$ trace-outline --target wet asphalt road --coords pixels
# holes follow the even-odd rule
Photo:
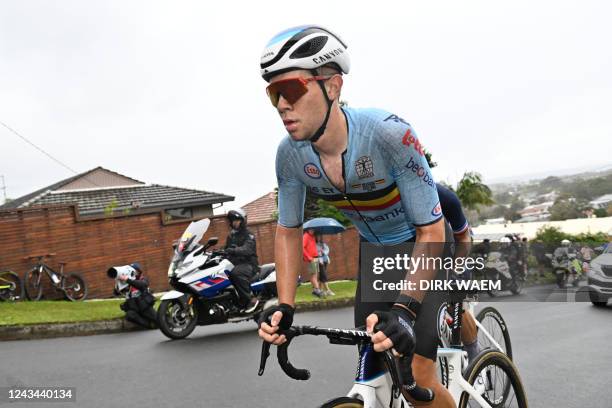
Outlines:
[[[76,387],[77,402],[65,404],[54,403],[4,404],[0,406],[65,407],[239,407],[312,407],[349,390],[355,368],[355,347],[330,345],[322,338],[302,338],[295,340],[289,355],[296,366],[310,368],[313,378],[305,382],[298,382],[285,377],[275,360],[270,359],[264,377],[257,376],[260,348],[253,322],[218,326],[200,327],[187,339],[180,341],[168,341],[158,330],[83,337],[5,342],[0,342],[0,386],[27,385]],[[501,311],[509,325],[515,359],[527,391],[531,407],[612,407],[612,305],[601,310],[586,303],[496,303],[491,304]],[[296,323],[333,327],[349,327],[352,320],[352,309],[297,314]]]

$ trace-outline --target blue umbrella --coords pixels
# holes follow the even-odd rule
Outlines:
[[[308,221],[303,225],[303,230],[309,229],[313,229],[316,233],[323,234],[336,234],[345,231],[345,227],[341,225],[338,221],[332,218],[321,217],[319,218],[315,218]]]

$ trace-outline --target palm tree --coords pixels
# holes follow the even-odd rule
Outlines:
[[[476,172],[466,172],[458,183],[456,192],[463,205],[464,206],[469,209],[479,211],[479,205],[492,205],[494,202],[490,188],[482,182],[482,176]]]

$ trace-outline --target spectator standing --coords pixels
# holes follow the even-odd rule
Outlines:
[[[330,288],[328,284],[327,267],[330,262],[329,252],[329,248],[327,244],[323,241],[323,234],[316,234],[317,249],[318,255],[319,279],[320,286],[326,296],[334,296],[335,294]]]
[[[308,228],[303,235],[303,260],[307,263],[307,267],[310,281],[313,287],[312,294],[320,298],[326,296],[321,290],[319,286],[318,276],[319,270],[317,246],[314,234],[314,230]]]

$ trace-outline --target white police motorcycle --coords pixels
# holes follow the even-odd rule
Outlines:
[[[174,254],[168,270],[169,283],[175,289],[163,295],[158,311],[158,323],[163,334],[172,339],[180,339],[190,335],[197,325],[206,325],[257,319],[261,311],[277,304],[275,264],[262,265],[259,272],[251,279],[251,290],[260,301],[257,308],[251,313],[245,314],[238,305],[238,295],[229,278],[234,266],[224,255],[223,251],[209,251],[219,240],[215,237],[211,238],[203,245],[199,243],[211,223],[209,219],[204,219],[190,224],[174,247]]]

